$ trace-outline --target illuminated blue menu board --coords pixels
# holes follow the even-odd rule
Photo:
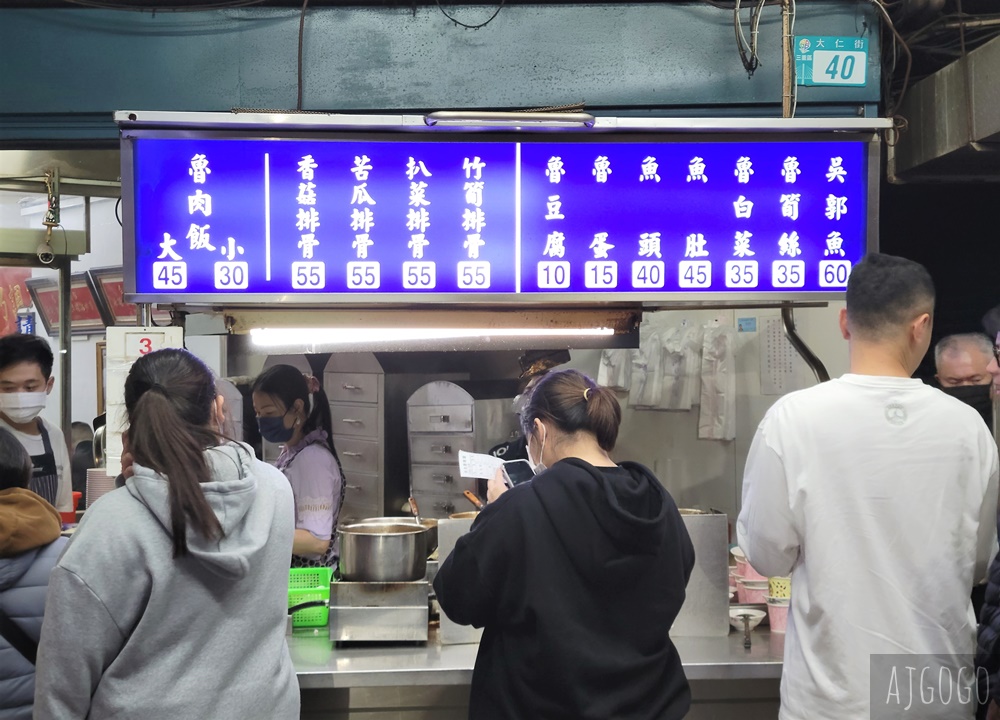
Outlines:
[[[361,294],[396,303],[406,296],[525,295],[605,294],[605,299],[665,293],[779,294],[843,291],[852,268],[868,249],[868,144],[865,140],[635,141],[453,141],[200,138],[143,136],[131,138],[133,265],[136,297],[187,299],[233,294],[266,298],[321,294],[340,299]]]

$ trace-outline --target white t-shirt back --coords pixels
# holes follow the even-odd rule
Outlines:
[[[43,418],[39,417],[49,436],[49,440],[57,467],[58,484],[55,508],[61,512],[71,512],[73,507],[72,498],[72,486],[71,463],[64,436],[61,430]],[[9,431],[15,437],[31,456],[41,455],[45,452],[44,445],[41,435],[30,435],[16,430],[0,418],[0,426]]]
[[[996,444],[977,411],[916,379],[850,375],[783,397],[771,408],[758,428],[745,468],[742,509],[737,525],[739,544],[756,570],[768,576],[792,576],[792,598],[785,644],[779,720],[868,720],[871,710],[870,656],[874,654],[973,655],[977,627],[970,599],[972,585],[983,580],[996,549],[998,461]]]

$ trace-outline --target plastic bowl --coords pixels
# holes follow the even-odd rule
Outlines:
[[[789,604],[787,600],[782,598],[768,598],[767,604],[770,629],[775,633],[783,633],[786,631],[789,608]]]
[[[738,591],[742,585],[743,595],[740,602],[746,604],[764,604],[768,595],[768,585],[766,581],[758,581],[744,580],[738,583]]]
[[[768,614],[761,610],[745,608],[733,608],[729,610],[730,623],[733,628],[740,632],[744,631],[744,615],[749,616],[749,626],[751,630],[755,629]]]

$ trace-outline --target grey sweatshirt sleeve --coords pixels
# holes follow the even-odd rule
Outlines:
[[[114,621],[104,603],[78,575],[64,568],[56,566],[50,576],[37,662],[34,713],[35,720],[60,720],[83,719],[88,716],[92,696],[105,670],[119,653],[125,642],[125,636]]]

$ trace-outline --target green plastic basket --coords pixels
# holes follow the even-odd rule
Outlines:
[[[307,602],[320,600],[329,601],[330,597],[331,568],[290,568],[289,575],[288,607]],[[292,616],[292,627],[320,627],[328,624],[329,616],[329,608],[325,606],[309,608],[297,611]]]

